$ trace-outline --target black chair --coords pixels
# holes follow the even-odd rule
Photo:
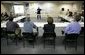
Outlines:
[[[1,28],[1,37],[4,38],[5,38],[6,34],[6,28]]]
[[[1,37],[3,37],[4,33],[4,31],[2,27],[1,29]]]
[[[17,44],[17,39],[18,39],[16,34],[14,33],[16,32],[10,31],[6,31],[6,33],[7,37],[6,35],[7,45],[9,45],[8,39],[10,39],[16,42],[16,46]]]
[[[70,45],[71,46],[71,45],[74,45],[73,47],[75,47],[75,50],[77,50],[77,38],[78,38],[79,34],[69,34],[69,35],[65,34],[65,38],[64,41],[65,41],[65,50],[66,50],[67,45]],[[75,43],[73,44],[73,43]],[[70,45],[70,44],[72,44]]]
[[[32,43],[34,49],[34,43],[36,39],[36,38],[32,33],[28,33],[24,32],[22,33],[23,37],[23,47],[25,47],[25,41],[29,41],[27,42]]]
[[[54,50],[55,48],[55,40],[56,34],[54,33],[45,32],[43,35],[44,45],[44,49],[45,47],[46,42],[50,42],[50,44],[54,46]]]

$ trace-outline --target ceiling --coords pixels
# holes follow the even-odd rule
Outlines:
[[[84,1],[1,1],[1,3],[10,3],[17,4],[30,3],[36,3],[34,2],[38,3],[36,2],[41,3],[47,2],[60,3],[84,3]]]

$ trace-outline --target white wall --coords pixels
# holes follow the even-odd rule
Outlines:
[[[1,2],[1,14],[3,11],[3,13],[7,12],[9,15],[12,10],[12,4],[2,4]]]
[[[3,4],[1,4],[1,13],[6,11],[5,6],[4,8]]]
[[[47,14],[53,17],[57,17],[59,15],[61,8],[65,8],[65,11],[68,9],[73,12],[78,11],[79,13],[82,9],[81,10],[82,4],[83,3],[78,3],[72,4],[74,3],[70,4],[72,3],[68,4],[62,3],[64,4],[60,3],[58,3],[54,2],[56,3],[52,2],[49,3],[47,2],[38,3],[40,2],[37,3],[37,2],[34,3],[29,3],[29,6],[27,8],[25,5],[25,15],[28,14],[30,14],[31,17],[36,17],[36,12],[38,7],[39,7],[43,10],[41,11],[42,15],[40,16],[45,17],[47,17]],[[10,13],[8,12],[12,11],[14,12],[13,9],[13,8],[11,4],[1,4],[1,13],[4,12]]]
[[[67,9],[68,9],[73,12],[76,12],[74,11],[79,12],[83,9],[81,9],[82,5],[81,3],[69,4],[65,4],[51,3],[41,3],[43,4],[37,3],[32,3],[29,5],[29,9],[27,13],[30,13],[32,17],[36,17],[36,13],[35,13],[38,7],[39,7],[43,10],[41,12],[43,17],[46,17],[47,15],[47,14],[53,17],[57,17],[59,14],[61,10],[61,8],[65,8],[65,11],[67,11]]]

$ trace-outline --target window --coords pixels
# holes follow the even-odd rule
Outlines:
[[[22,5],[14,5],[14,8],[15,14],[24,14],[24,6]]]

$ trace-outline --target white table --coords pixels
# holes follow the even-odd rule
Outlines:
[[[65,27],[70,23],[66,22],[62,23],[56,23],[58,22],[54,23],[55,25],[55,27]],[[43,27],[45,23],[46,24],[48,23],[46,22],[34,22],[34,24],[38,27]],[[6,22],[5,22],[1,24],[1,27],[6,27]],[[79,22],[82,28],[83,26],[84,28],[84,22]],[[23,27],[23,23],[19,22],[21,23],[18,23],[20,27]]]
[[[66,22],[64,23],[54,23],[55,25],[55,32],[57,36],[62,36],[62,35],[61,31],[65,29],[64,28],[70,23]],[[34,22],[34,23],[38,28],[39,26],[39,35],[37,36],[42,36],[44,31],[43,28],[44,24],[46,24],[46,22],[42,23],[44,22]],[[20,27],[22,32],[24,32],[23,27],[23,23],[18,23]],[[80,23],[81,27],[84,27],[84,23],[82,22]],[[5,23],[4,25],[1,25],[1,27],[6,27]],[[37,32],[35,31],[37,30],[33,29],[34,32]]]
[[[61,36],[62,36],[61,32],[69,23],[70,22],[59,23],[55,22],[54,25],[55,23],[55,29],[56,35]],[[44,24],[47,24],[47,22],[34,22],[34,23],[38,28],[39,26],[39,36],[42,36],[43,32],[44,32],[43,29]],[[22,17],[15,18],[14,22],[15,20],[15,22],[21,19],[25,18],[25,16],[20,16]],[[23,23],[20,22],[18,23],[21,28],[22,32],[24,31],[23,28]],[[4,27],[6,27],[6,24],[7,20],[6,22],[2,22],[1,24],[1,28]],[[80,22],[81,27],[84,27],[84,22]],[[34,32],[36,32],[35,29]],[[18,20],[18,18],[19,18],[19,19]]]
[[[72,22],[74,19],[71,17],[69,17],[65,15],[61,15],[58,17],[61,17],[66,20],[70,22]],[[85,18],[81,16],[81,18],[80,23],[82,19],[83,19]]]
[[[26,17],[27,16],[19,16],[21,17],[14,18],[13,22],[14,21],[15,22],[20,20]]]
[[[61,15],[58,17],[61,17],[66,20],[70,22],[74,20],[73,19],[72,17],[69,17],[65,15]]]
[[[13,19],[14,22],[16,22],[26,17],[27,16],[20,16],[18,17]],[[1,23],[1,27],[6,27],[6,23],[9,21],[2,21]]]

